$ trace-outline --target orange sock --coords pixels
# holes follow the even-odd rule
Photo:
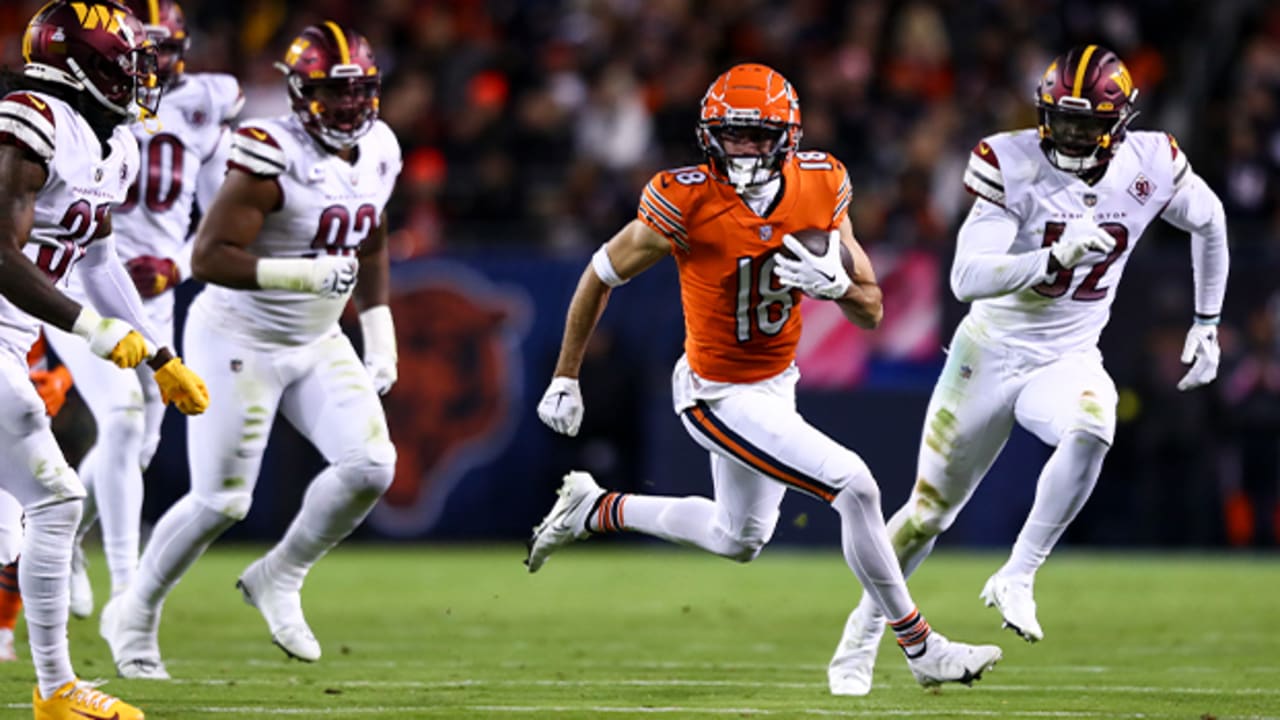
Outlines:
[[[18,584],[18,560],[0,569],[0,629],[14,630],[17,620],[22,608],[22,602]]]

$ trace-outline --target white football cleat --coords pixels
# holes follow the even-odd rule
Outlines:
[[[14,641],[14,629],[4,628],[0,630],[0,663],[17,661],[18,657],[15,650]]]
[[[968,685],[981,678],[983,673],[993,667],[1002,657],[1002,649],[993,645],[970,645],[952,641],[933,630],[923,642],[924,648],[917,656],[907,658],[908,664],[918,683],[925,687],[935,687],[947,682],[956,682]]]
[[[280,589],[266,573],[264,559],[261,558],[247,567],[235,585],[241,592],[245,602],[259,610],[268,625],[274,643],[290,657],[306,662],[315,662],[321,658],[321,647],[308,625],[303,614],[299,592]]]
[[[85,619],[92,615],[94,607],[94,600],[93,591],[87,571],[88,562],[78,540],[73,549],[69,587],[70,597],[69,607],[71,615],[80,619]]]
[[[134,608],[131,594],[127,591],[113,597],[102,609],[99,627],[100,634],[107,643],[111,651],[119,677],[129,679],[169,680],[170,676],[161,659],[158,643],[159,614],[142,614]]]
[[[996,607],[1003,617],[1003,627],[1011,629],[1026,640],[1033,643],[1043,639],[1044,633],[1036,617],[1036,605],[1033,595],[1033,577],[1029,575],[1008,576],[997,573],[989,578],[980,596],[987,607]]]
[[[829,687],[832,695],[843,696],[865,696],[870,692],[872,685],[872,676],[879,645],[886,626],[886,619],[870,600],[864,600],[850,613],[839,644],[828,668]]]
[[[559,496],[555,504],[539,525],[534,528],[532,536],[528,543],[528,555],[525,561],[530,573],[536,573],[553,551],[576,540],[583,539],[590,535],[587,525],[588,516],[596,500],[606,492],[596,484],[589,472],[573,471],[565,475],[561,486],[557,492]]]

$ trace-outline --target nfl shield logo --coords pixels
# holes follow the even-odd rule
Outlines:
[[[1083,196],[1083,201],[1086,207],[1091,208],[1095,207],[1098,199],[1096,193],[1085,193]]]
[[[773,229],[771,225],[762,225],[759,229],[759,236],[761,241],[768,242],[772,237],[773,233]]]
[[[230,362],[230,367],[231,371],[238,373],[242,371],[243,365],[242,360],[238,359],[232,359]]]
[[[94,169],[94,182],[98,183],[102,181],[104,174],[103,170],[100,166]]]

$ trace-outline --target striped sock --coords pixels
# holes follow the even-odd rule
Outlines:
[[[18,563],[16,560],[0,569],[0,629],[14,630],[17,620],[22,608],[22,602],[18,582]]]
[[[588,517],[587,528],[590,532],[601,533],[619,532],[624,529],[623,514],[624,504],[629,495],[615,492],[607,492],[597,499]]]
[[[906,656],[910,659],[916,658],[923,654],[925,648],[924,643],[931,632],[931,628],[918,609],[913,609],[907,616],[897,621],[891,621],[889,625],[897,637],[897,641]]]

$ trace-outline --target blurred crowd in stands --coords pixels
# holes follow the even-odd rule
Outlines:
[[[502,250],[584,255],[634,215],[638,191],[655,169],[699,161],[693,133],[701,94],[717,73],[738,60],[771,63],[797,84],[802,104],[805,147],[829,150],[845,161],[852,175],[854,229],[867,245],[927,249],[948,261],[955,228],[969,204],[960,182],[967,153],[987,133],[1035,124],[1031,89],[1053,55],[1078,42],[1101,42],[1116,50],[1129,66],[1141,91],[1136,127],[1173,131],[1195,167],[1223,197],[1231,224],[1233,272],[1223,330],[1224,366],[1216,388],[1191,398],[1174,392],[1182,336],[1191,316],[1189,263],[1184,237],[1166,228],[1152,229],[1132,263],[1103,349],[1129,401],[1121,413],[1136,422],[1108,463],[1125,469],[1129,502],[1186,504],[1206,482],[1217,483],[1227,522],[1187,540],[1274,544],[1280,536],[1280,285],[1273,280],[1280,270],[1280,5],[1262,0],[1070,0],[701,0],[242,0],[184,0],[194,37],[188,67],[232,72],[240,78],[248,98],[247,117],[285,111],[284,85],[272,65],[299,28],[323,18],[349,25],[370,37],[384,72],[383,115],[401,140],[407,162],[392,214],[396,258],[406,259],[442,251]],[[7,0],[0,9],[0,62],[17,64],[20,29],[39,2]]]

